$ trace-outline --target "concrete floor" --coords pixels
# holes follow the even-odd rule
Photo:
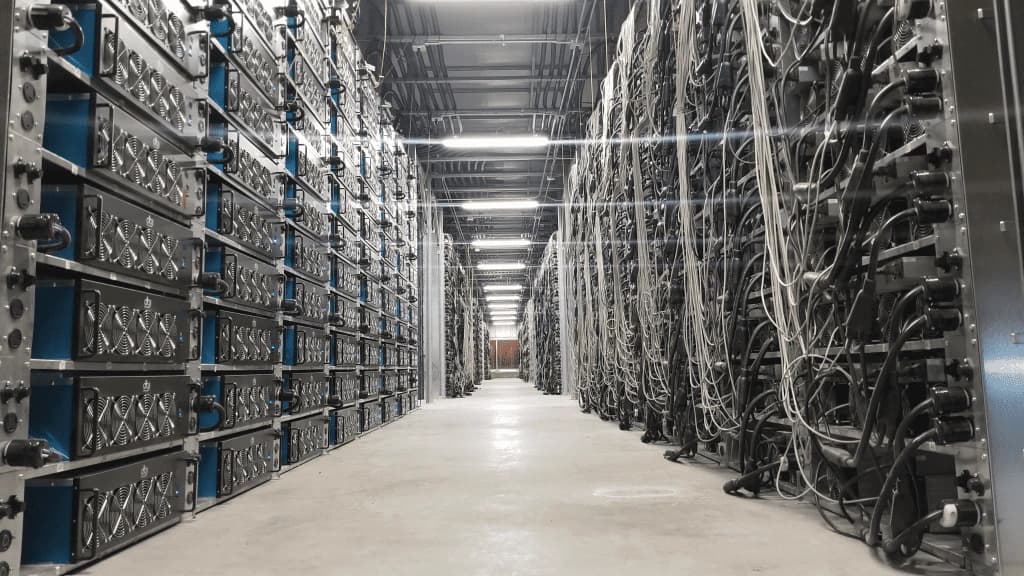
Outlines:
[[[258,575],[559,575],[764,575],[867,576],[899,573],[880,564],[864,545],[829,532],[809,505],[762,500],[747,500],[723,495],[721,485],[730,475],[707,464],[672,464],[661,459],[663,448],[643,445],[636,436],[578,410],[572,399],[544,396],[519,380],[488,380],[472,397],[438,402],[286,475],[90,567],[85,573],[107,576],[147,574]]]

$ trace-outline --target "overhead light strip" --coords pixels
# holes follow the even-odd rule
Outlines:
[[[522,290],[522,285],[514,284],[508,285],[488,285],[484,287],[484,291],[490,292],[493,291],[518,291]]]
[[[472,245],[476,248],[515,248],[528,246],[532,243],[530,240],[521,238],[513,238],[509,239],[477,239],[472,241]]]
[[[466,210],[475,211],[518,211],[529,210],[538,208],[540,204],[537,200],[518,199],[512,200],[482,201],[470,201],[462,203],[461,207]]]
[[[482,263],[477,265],[478,269],[483,270],[499,271],[506,270],[522,270],[526,268],[526,264],[519,262],[492,262],[490,263]]]
[[[546,136],[530,135],[521,136],[498,136],[454,137],[441,140],[441,144],[446,148],[460,150],[501,149],[541,148],[549,145],[549,140]]]

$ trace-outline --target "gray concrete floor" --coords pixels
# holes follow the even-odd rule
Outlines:
[[[107,576],[147,574],[258,575],[553,575],[762,575],[866,576],[897,573],[879,563],[864,545],[829,532],[808,504],[763,500],[746,500],[724,495],[720,486],[730,475],[707,464],[670,464],[661,458],[662,447],[644,446],[635,435],[579,411],[571,399],[542,395],[518,379],[488,381],[470,398],[437,402],[374,433],[89,568],[86,573]]]

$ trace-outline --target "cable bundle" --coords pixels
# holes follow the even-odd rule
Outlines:
[[[559,303],[557,246],[558,240],[557,234],[548,244],[542,256],[540,268],[534,283],[528,316],[528,322],[532,329],[532,335],[528,337],[527,343],[521,343],[521,348],[532,347],[530,352],[535,362],[532,368],[532,381],[537,389],[547,394],[562,394],[562,365]]]
[[[567,348],[580,407],[627,428],[642,427],[644,441],[673,443],[668,459],[704,457],[725,463],[742,475],[726,485],[727,492],[772,490],[784,498],[811,498],[831,526],[880,547],[897,562],[916,553],[936,511],[948,505],[969,509],[963,487],[928,493],[923,486],[952,485],[959,462],[939,446],[974,440],[969,376],[959,371],[965,351],[951,335],[961,332],[959,268],[951,201],[957,187],[949,174],[954,157],[944,125],[940,9],[926,0],[903,1],[898,12],[872,0],[649,0],[637,4],[620,32],[618,49],[569,178],[562,218],[566,275]]]

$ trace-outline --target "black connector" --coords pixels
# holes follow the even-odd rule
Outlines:
[[[943,113],[943,102],[941,98],[933,96],[908,96],[905,100],[905,104],[909,115],[918,119],[927,119],[939,116]]]
[[[972,404],[972,398],[970,393],[966,388],[960,387],[952,387],[939,386],[929,389],[929,398],[931,401],[933,412],[936,416],[941,416],[965,411],[971,408]]]
[[[920,197],[940,197],[949,196],[951,189],[951,180],[948,172],[937,170],[922,170],[912,172],[910,176],[914,189],[915,196]]]
[[[935,420],[935,429],[937,432],[935,442],[941,445],[947,445],[964,442],[968,442],[974,439],[975,435],[975,427],[972,419],[965,417],[948,417]]]
[[[928,308],[925,313],[927,320],[928,327],[932,329],[944,332],[957,330],[961,327],[963,318],[961,311],[955,308]]]
[[[923,294],[926,300],[933,304],[946,304],[955,302],[960,297],[960,284],[958,280],[953,278],[946,278],[930,277],[922,279]]]
[[[921,95],[933,93],[940,87],[941,78],[938,70],[931,68],[913,68],[905,71],[902,76],[905,84],[905,90],[908,95]]]
[[[977,502],[970,500],[945,500],[942,504],[942,515],[939,521],[940,526],[950,529],[953,528],[964,528],[973,527],[979,525],[982,517],[982,513]]]
[[[280,310],[283,314],[291,316],[300,316],[305,313],[304,308],[298,300],[294,299],[284,299],[281,303]]]
[[[947,200],[939,200],[918,198],[914,200],[914,207],[918,224],[940,224],[948,221],[952,216],[952,206]]]

